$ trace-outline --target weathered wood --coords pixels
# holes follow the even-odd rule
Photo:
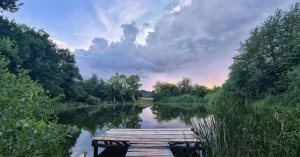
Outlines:
[[[98,144],[94,144],[94,148],[95,146],[105,148],[111,147],[120,148],[128,148],[129,146],[124,145],[120,145],[110,144],[112,145],[108,144],[109,145],[104,144],[96,143]]]
[[[131,135],[133,134],[124,134],[126,135],[120,134],[105,134],[98,137],[111,137],[128,138],[128,139],[135,138],[146,138],[144,139],[148,138],[152,139],[153,138],[175,138],[192,139],[197,138],[196,136],[191,134],[183,135],[184,134],[178,135],[152,135],[154,134],[150,135],[137,134]]]
[[[173,128],[169,129],[110,129],[107,131],[122,131],[120,132],[127,131],[186,131],[184,130],[189,131],[190,131],[193,129],[191,128]]]
[[[186,135],[190,134],[191,135],[195,135],[195,133],[191,131],[122,131],[124,132],[116,131],[107,131],[106,134],[118,134],[129,135],[136,134],[145,135],[143,134],[148,135],[146,134],[151,135],[159,134],[164,135]]]
[[[93,153],[94,157],[98,157],[99,156],[98,151],[98,144],[100,144],[95,141],[94,142],[93,140],[92,145],[94,149]]]
[[[128,151],[126,155],[127,157],[134,156],[140,156],[138,157],[145,156],[168,156],[173,157],[173,156],[172,152],[168,149],[158,150],[160,149],[154,150],[156,149],[152,149],[148,151],[144,150],[146,151]]]
[[[124,141],[121,142],[126,146],[128,146],[130,145],[126,142],[122,142]]]
[[[158,142],[201,142],[197,139],[179,139],[181,138],[177,139],[169,138],[157,139],[153,138],[153,139],[135,138],[128,138],[112,137],[97,137],[92,139],[94,140],[92,141],[118,141],[122,142],[137,141],[141,141]]]
[[[138,143],[136,144],[131,144],[131,147],[135,146],[138,147],[150,147],[154,146],[161,147],[167,147],[170,145],[166,143]]]
[[[131,148],[131,146],[128,150],[128,152],[169,152],[169,149],[154,149],[150,148],[146,149],[141,149]]]
[[[195,133],[189,128],[178,128],[180,129],[174,128],[176,129],[110,129],[104,134],[98,137],[93,138],[93,143],[96,143],[98,141],[102,141],[106,144],[98,144],[93,145],[96,147],[129,147],[126,156],[130,156],[132,157],[137,156],[141,157],[160,156],[164,156],[173,157],[173,155],[169,148],[183,148],[199,150],[199,144],[197,143],[202,143],[197,137]],[[187,147],[190,143],[195,143],[195,146]],[[184,146],[176,144],[187,144]]]
[[[139,149],[170,149],[170,147],[168,146],[130,146],[130,148]]]
[[[129,156],[125,156],[128,157],[138,157],[136,156],[141,157],[175,157],[172,155],[133,155]]]
[[[98,137],[106,136],[104,137],[115,137],[130,138],[185,138],[183,139],[188,138],[197,138],[197,136],[195,135],[189,135],[191,134],[185,135],[147,135],[137,134],[133,135],[125,134],[127,135],[117,134],[105,134]]]
[[[168,142],[157,142],[143,141],[133,141],[129,143],[133,144],[137,144],[135,143],[144,144],[164,144]]]

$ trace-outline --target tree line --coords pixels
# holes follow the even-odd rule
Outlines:
[[[136,99],[141,96],[139,89],[141,87],[139,75],[131,75],[128,77],[122,74],[116,73],[116,74],[112,76],[106,81],[94,74],[88,79],[81,82],[77,84],[77,89],[78,101],[85,101],[92,102],[89,104],[98,104],[102,101],[111,102],[117,102],[115,101],[122,102],[129,101],[136,102]]]
[[[192,84],[192,80],[189,78],[184,78],[176,84],[174,84],[166,82],[157,81],[153,87],[152,96],[156,102],[166,98],[172,97],[187,96],[191,96],[195,97],[204,98],[206,95],[215,90],[219,88],[217,87],[212,88],[214,89],[210,89],[205,86],[196,84]]]
[[[50,35],[42,29],[36,31],[35,29],[23,24],[19,24],[14,21],[11,21],[1,15],[0,20],[0,30],[1,46],[0,48],[1,54],[6,60],[10,62],[7,66],[9,73],[17,74],[19,69],[26,69],[31,79],[38,82],[47,90],[50,97],[63,96],[63,101],[87,101],[88,96],[91,101],[95,97],[105,101],[117,100],[123,102],[130,99],[135,102],[136,98],[137,90],[141,87],[139,75],[132,75],[127,78],[125,75],[119,74],[114,75],[106,82],[102,79],[98,79],[98,76],[94,75],[89,80],[84,80],[80,74],[73,54],[67,49],[61,49],[50,39]],[[15,0],[11,0],[5,3],[7,7],[3,7],[2,10],[8,7],[8,11],[17,11],[18,6],[22,4]]]

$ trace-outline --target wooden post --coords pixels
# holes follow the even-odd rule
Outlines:
[[[98,155],[98,147],[97,143],[96,145],[97,141],[93,141],[92,144],[92,145],[94,148],[94,157],[98,157],[99,153]]]
[[[199,151],[199,156],[202,157],[203,157],[202,150]]]

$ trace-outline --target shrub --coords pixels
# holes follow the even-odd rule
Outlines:
[[[78,136],[79,130],[75,127],[64,125],[59,125],[54,122],[48,121],[52,115],[56,113],[58,106],[56,100],[48,97],[43,89],[41,85],[31,80],[26,71],[21,70],[18,75],[10,74],[5,68],[4,70],[2,65],[7,65],[0,55],[0,121],[1,125],[0,130],[0,155],[7,156],[67,156],[68,146],[68,141],[72,141],[74,137]]]
[[[174,97],[165,97],[159,100],[159,102],[174,103],[179,103],[177,102],[184,103],[199,103],[204,101],[204,98],[198,97],[194,95],[187,94],[183,95]]]
[[[90,105],[101,105],[101,99],[98,98],[93,96],[88,96],[87,100],[87,104]]]

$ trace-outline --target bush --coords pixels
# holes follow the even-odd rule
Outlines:
[[[31,80],[26,71],[20,71],[18,75],[12,74],[3,69],[3,65],[7,65],[7,63],[0,55],[0,121],[1,125],[0,130],[0,155],[7,156],[67,156],[69,144],[74,138],[78,136],[79,130],[75,127],[57,124],[47,120],[51,119],[51,115],[55,114],[58,108],[56,100],[48,97],[42,87],[37,83]]]
[[[159,100],[159,102],[174,103],[199,103],[204,101],[204,98],[195,96],[195,95],[186,94],[184,95],[173,97],[165,97]]]
[[[101,105],[101,99],[98,98],[93,96],[88,96],[87,100],[87,104],[90,105]]]

